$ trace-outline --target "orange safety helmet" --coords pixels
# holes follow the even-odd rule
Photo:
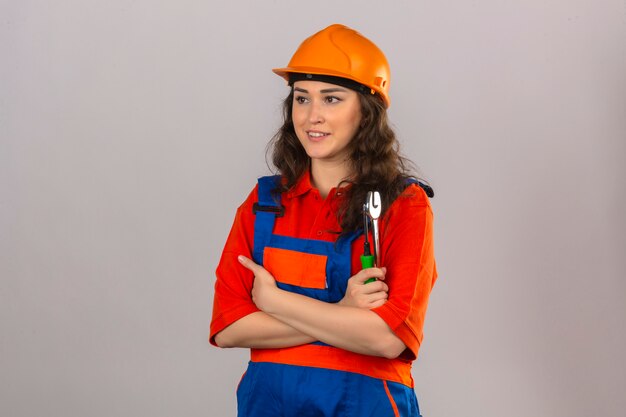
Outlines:
[[[333,24],[304,40],[294,54],[287,67],[273,69],[273,72],[289,81],[289,73],[335,76],[355,81],[369,88],[372,94],[379,93],[387,108],[390,104],[389,93],[390,75],[390,70],[388,62],[382,51],[372,42],[356,31],[340,24]]]

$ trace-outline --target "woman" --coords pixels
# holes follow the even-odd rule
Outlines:
[[[251,361],[237,391],[239,416],[420,416],[410,367],[418,352],[429,294],[436,278],[432,238],[432,211],[424,188],[407,173],[406,161],[398,155],[397,141],[387,122],[386,109],[389,105],[389,68],[383,53],[360,33],[341,25],[333,25],[304,40],[287,67],[273,71],[287,80],[292,89],[284,103],[284,124],[273,139],[273,161],[281,176],[263,177],[239,209],[218,266],[210,342],[221,347],[251,348]],[[363,208],[369,191],[380,191],[383,210],[380,222],[379,266],[363,268],[360,259],[365,247]],[[374,237],[367,233],[368,244]]]

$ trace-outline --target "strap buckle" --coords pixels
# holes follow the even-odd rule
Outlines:
[[[285,208],[283,205],[277,206],[267,206],[261,205],[257,203],[254,203],[253,208],[253,213],[255,214],[258,212],[266,212],[273,213],[278,217],[283,217],[285,212]]]

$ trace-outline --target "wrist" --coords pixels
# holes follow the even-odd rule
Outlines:
[[[267,290],[263,298],[262,306],[256,306],[258,307],[267,314],[271,315],[277,313],[276,309],[281,305],[279,301],[282,290],[277,287],[271,287],[267,289]]]

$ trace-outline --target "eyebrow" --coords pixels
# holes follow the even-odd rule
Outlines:
[[[332,88],[321,90],[320,89],[320,93],[327,94],[325,93],[342,92],[347,92],[347,90],[343,88],[337,87],[336,88]],[[309,94],[308,90],[298,87],[294,87],[294,91],[296,91]]]

